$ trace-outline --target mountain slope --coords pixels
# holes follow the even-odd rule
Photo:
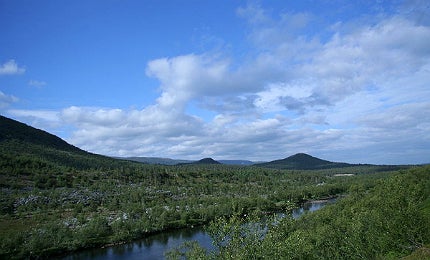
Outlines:
[[[79,170],[99,168],[110,168],[113,164],[126,163],[115,159],[100,155],[93,154],[82,150],[70,144],[58,137],[43,130],[37,129],[15,120],[0,116],[0,173],[6,173],[11,171],[23,174],[39,172],[44,173],[54,172],[60,169],[71,168]]]
[[[11,140],[15,140],[36,145],[39,145],[56,149],[66,151],[72,152],[85,153],[84,151],[74,146],[69,144],[60,138],[54,135],[42,130],[34,128],[25,124],[6,117],[0,115],[0,142]]]
[[[276,160],[270,162],[258,164],[255,164],[255,166],[268,168],[285,169],[309,170],[314,169],[319,169],[338,168],[355,166],[352,164],[344,163],[332,162],[325,160],[320,159],[307,154],[299,153],[292,156],[288,157],[284,159]]]
[[[200,160],[193,163],[194,164],[221,164],[221,163],[211,158],[204,158]]]
[[[180,163],[176,165],[214,165],[221,164],[221,163],[211,158],[204,158],[200,160],[187,163]]]

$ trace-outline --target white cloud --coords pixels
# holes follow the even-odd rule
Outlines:
[[[17,102],[18,100],[18,98],[12,95],[8,95],[0,91],[0,109],[7,107],[13,103]]]
[[[63,110],[61,113],[61,116],[65,121],[83,126],[88,125],[98,125],[108,127],[116,127],[120,125],[125,115],[121,109],[104,109],[88,108],[72,106]]]
[[[162,94],[158,101],[159,104],[164,107],[178,107],[182,108],[189,100],[198,96],[215,95],[224,90],[223,86],[224,80],[227,76],[228,61],[224,60],[219,60],[215,57],[211,57],[206,55],[197,55],[192,54],[171,58],[164,58],[151,61],[148,63],[147,72],[148,76],[156,77],[161,83]]]
[[[237,14],[241,17],[247,20],[251,25],[256,26],[261,24],[265,24],[270,22],[271,20],[267,11],[262,8],[258,5],[254,4],[249,4],[245,7],[239,7],[237,10]]]
[[[357,119],[358,123],[364,124],[368,127],[380,129],[386,133],[391,130],[392,131],[407,130],[411,129],[420,128],[421,125],[427,125],[430,121],[430,103],[426,102],[421,103],[412,103],[399,105],[392,107],[386,109],[379,113],[363,115]]]
[[[306,100],[310,98],[312,94],[312,86],[309,84],[298,83],[294,84],[277,83],[279,84],[269,84],[266,90],[258,93],[257,94],[258,97],[254,100],[254,105],[260,110],[264,112],[275,112],[287,110],[299,111],[303,111]]]
[[[6,112],[16,117],[23,117],[32,118],[48,122],[59,122],[59,118],[58,113],[57,111],[49,110],[31,110],[15,109],[11,109]]]
[[[119,109],[71,107],[65,109],[61,112],[60,116],[63,121],[76,126],[80,129],[76,131],[67,139],[72,143],[87,150],[110,155],[124,155],[126,150],[129,155],[136,155],[149,154],[155,156],[157,151],[163,156],[161,153],[166,153],[170,146],[174,145],[178,142],[175,138],[182,136],[194,137],[202,134],[202,122],[197,118],[173,111],[167,111],[157,105],[148,107],[142,110],[130,110],[126,111]]]
[[[21,67],[19,67],[15,60],[11,59],[0,66],[0,75],[13,75],[22,74],[25,72],[25,68]]]
[[[44,81],[34,80],[30,80],[28,83],[29,86],[36,87],[40,88],[45,86],[48,84]]]
[[[6,116],[10,116],[13,118],[17,118],[21,121],[26,123],[34,127],[42,129],[55,134],[59,134],[62,133],[61,128],[65,127],[64,123],[61,119],[58,111],[52,110],[40,110],[18,109],[9,109],[5,111]]]

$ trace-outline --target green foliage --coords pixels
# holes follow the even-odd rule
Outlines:
[[[54,244],[55,250],[47,243],[39,243],[41,255],[66,251],[84,247],[134,240],[157,231],[207,223],[219,217],[245,214],[253,211],[272,212],[288,209],[292,205],[308,199],[328,197],[345,192],[352,183],[361,183],[365,186],[371,186],[375,179],[384,178],[385,174],[369,175],[360,175],[349,177],[331,177],[334,173],[328,170],[318,172],[314,171],[283,171],[257,168],[220,165],[192,165],[172,166],[146,165],[123,161],[100,161],[97,168],[64,167],[54,162],[23,155],[13,162],[17,173],[2,172],[1,176],[3,185],[0,198],[1,213],[0,218],[4,220],[5,233],[1,235],[1,255],[12,256],[15,249],[26,255],[35,248],[24,247],[18,245],[30,244],[34,237],[43,241],[41,237],[36,235],[37,225],[27,225],[22,229],[28,236],[10,236],[16,232],[8,227],[9,219],[14,219],[18,222],[30,217],[47,226],[53,225],[62,226],[63,234],[62,240],[64,244]],[[5,164],[11,161],[0,161]],[[47,233],[55,231],[48,229]]]
[[[197,241],[187,241],[178,247],[171,250],[167,252],[165,252],[165,255],[166,259],[170,259],[174,260],[179,259],[200,259],[198,260],[208,259],[208,254],[207,250],[203,248],[199,245]]]
[[[428,213],[430,196],[430,166],[397,173],[385,180],[379,181],[377,185],[369,190],[353,187],[347,197],[330,206],[311,214],[306,214],[297,220],[287,217],[276,221],[272,220],[267,227],[268,231],[262,237],[262,225],[255,229],[253,223],[264,223],[259,219],[243,219],[235,217],[228,219],[219,219],[210,226],[209,230],[217,250],[209,257],[213,259],[258,259],[262,258],[275,259],[396,259],[410,254],[409,259],[428,255],[428,249],[425,245],[430,242],[430,217]]]
[[[408,260],[423,260],[430,259],[430,244],[423,246],[417,249],[409,255],[401,259]],[[193,258],[196,259],[198,258]]]

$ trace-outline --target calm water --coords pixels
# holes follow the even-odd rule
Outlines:
[[[113,247],[90,249],[78,252],[65,257],[63,260],[85,260],[90,259],[95,260],[116,259],[114,260],[128,259],[132,260],[136,259],[164,259],[164,253],[167,251],[177,247],[186,241],[198,241],[200,245],[210,250],[213,250],[212,241],[209,235],[204,232],[203,227],[194,227],[196,228],[191,228],[169,231],[154,235],[152,235],[144,239],[121,245],[111,246]]]
[[[167,251],[179,246],[186,241],[198,241],[200,245],[209,250],[213,250],[212,240],[208,234],[204,231],[203,227],[192,228],[169,231],[154,235],[131,243],[104,248],[100,248],[90,249],[71,254],[63,258],[63,260],[106,260],[111,259],[120,260],[125,259],[129,260],[140,259],[164,259],[164,253]],[[336,199],[331,199],[333,200],[312,202],[306,203],[300,208],[293,210],[292,214],[294,218],[296,218],[308,211],[310,212],[315,211],[323,207],[329,203],[333,203]]]
[[[326,205],[329,204],[333,203],[337,200],[336,198],[332,198],[332,199],[320,201],[310,202],[304,203],[302,207],[298,208],[293,210],[292,214],[293,218],[297,218],[299,217],[306,212],[312,212],[320,209]]]

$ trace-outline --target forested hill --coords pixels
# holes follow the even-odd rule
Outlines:
[[[203,158],[203,159],[196,161],[188,163],[181,163],[177,165],[210,165],[221,164],[221,163],[211,158]]]
[[[220,162],[213,160],[215,159],[209,158],[204,158],[194,163],[195,164],[221,164]]]
[[[102,169],[106,169],[118,166],[128,162],[100,155],[90,153],[80,149],[70,144],[58,137],[42,130],[34,128],[23,123],[1,116],[0,117],[0,173],[15,172],[19,174],[40,173],[45,175],[49,175],[64,170],[64,168],[72,168],[77,170],[98,168]]]
[[[304,153],[299,153],[292,156],[286,158],[265,163],[257,164],[255,166],[268,168],[285,169],[294,169],[305,170],[322,169],[337,168],[357,166],[353,164],[334,162],[332,162],[325,160],[320,159]]]
[[[38,129],[32,127],[25,124],[8,118],[0,115],[0,142],[8,141],[13,140],[47,147],[65,151],[83,153],[84,151],[74,146],[69,144],[65,141],[58,137],[45,131]]]

